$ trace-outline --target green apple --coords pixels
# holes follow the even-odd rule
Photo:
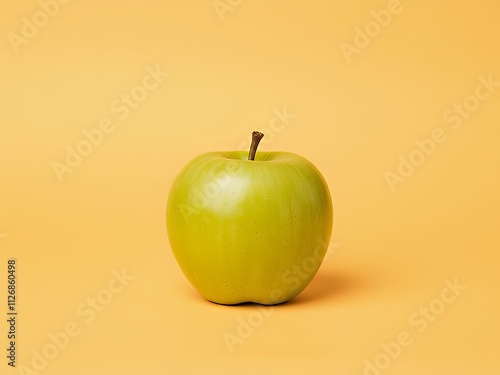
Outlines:
[[[196,290],[209,301],[228,305],[251,302],[267,305],[283,303],[298,295],[311,281],[321,264],[329,244],[333,221],[333,211],[331,198],[326,181],[316,167],[303,157],[287,152],[256,152],[262,133],[254,132],[250,153],[240,152],[213,152],[200,155],[187,164],[173,182],[168,198],[166,218],[168,235],[173,253],[183,273]]]

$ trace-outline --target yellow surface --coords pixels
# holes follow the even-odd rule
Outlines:
[[[500,374],[499,275],[499,179],[500,69],[498,6],[494,1],[349,1],[218,1],[216,10],[211,1],[74,1],[43,11],[38,2],[8,2],[0,13],[0,276],[0,341],[3,354],[7,348],[7,258],[16,258],[18,282],[17,364],[43,371],[24,372],[8,367],[5,355],[0,359],[1,374],[268,374]],[[171,254],[165,230],[165,206],[170,184],[183,165],[195,156],[208,151],[246,149],[252,129],[267,133],[260,149],[289,151],[306,157],[320,169],[331,188],[336,218],[330,254],[310,286],[293,302],[267,310],[254,306],[224,307],[205,302],[185,280]],[[84,131],[95,136],[96,147],[85,142]],[[66,156],[77,147],[86,157]],[[41,352],[53,358],[44,363],[36,355]],[[131,281],[117,279],[123,268]],[[50,337],[59,339],[60,350],[52,346]],[[91,307],[93,297],[105,304]],[[407,166],[400,156],[419,165]],[[136,100],[124,103],[131,94]]]

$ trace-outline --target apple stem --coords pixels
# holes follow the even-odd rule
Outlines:
[[[253,131],[252,134],[252,140],[249,152],[248,160],[254,161],[257,150],[259,144],[264,135],[263,133],[257,131]]]

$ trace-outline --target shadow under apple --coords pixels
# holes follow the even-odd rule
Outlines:
[[[383,284],[392,282],[387,278],[390,278],[388,274],[370,274],[370,270],[361,268],[346,270],[334,270],[330,269],[320,269],[310,283],[303,292],[293,299],[285,303],[285,305],[298,305],[314,303],[319,301],[348,299],[374,292],[376,293],[374,289],[385,288]]]
[[[329,268],[321,268],[307,287],[297,297],[279,304],[271,305],[278,307],[313,304],[319,302],[325,302],[329,300],[338,300],[355,298],[365,295],[375,293],[377,289],[384,288],[386,283],[393,284],[394,280],[391,281],[388,272],[373,274],[373,270],[362,268],[351,268],[348,270],[336,270]],[[209,302],[215,305],[230,307],[232,306],[249,307],[257,305],[262,306],[266,306],[258,303],[250,302],[229,305],[221,304],[205,299],[193,289],[186,286],[186,290],[194,300]]]

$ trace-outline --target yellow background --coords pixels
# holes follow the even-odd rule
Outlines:
[[[402,330],[410,333],[414,342],[390,363],[384,374],[499,374],[499,208],[499,87],[455,130],[442,118],[445,112],[474,93],[481,77],[500,81],[500,45],[499,6],[494,1],[401,1],[402,10],[348,61],[340,48],[343,42],[354,45],[355,27],[362,29],[374,19],[373,12],[388,8],[387,1],[234,1],[220,18],[210,1],[72,1],[67,4],[16,53],[8,37],[22,32],[23,18],[31,19],[41,9],[37,1],[9,2],[0,15],[0,233],[5,235],[0,245],[1,349],[6,350],[6,260],[14,256],[18,262],[18,365],[30,366],[34,351],[40,351],[50,342],[47,334],[62,331],[68,322],[76,322],[82,331],[39,373],[46,374],[310,374],[363,374],[365,363],[383,353],[380,344],[394,341]],[[335,211],[333,252],[308,288],[294,301],[271,309],[249,336],[230,353],[222,335],[235,334],[241,321],[263,316],[256,306],[223,307],[206,302],[188,284],[171,254],[165,229],[165,205],[171,182],[183,165],[200,152],[241,149],[253,130],[268,128],[275,109],[297,115],[279,131],[269,133],[261,149],[290,151],[306,157],[321,170],[331,188]],[[116,129],[59,183],[51,163],[65,161],[67,145],[74,148],[83,140],[82,129],[96,129],[104,118],[111,118]],[[383,173],[397,171],[400,154],[406,158],[416,149],[415,140],[430,137],[435,128],[442,128],[448,137],[407,179],[390,190]],[[170,75],[123,121],[111,109],[111,103],[141,84],[148,67],[158,67]],[[76,307],[106,288],[115,271],[124,269],[136,278],[88,325]],[[420,334],[408,318],[439,297],[447,279],[468,287]],[[2,354],[1,374],[16,374]]]

